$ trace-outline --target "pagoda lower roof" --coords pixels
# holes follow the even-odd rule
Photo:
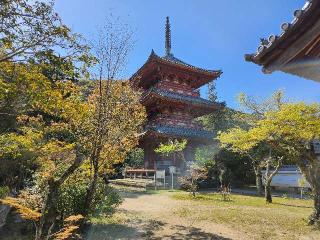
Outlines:
[[[168,137],[185,138],[189,139],[192,138],[196,139],[209,140],[213,139],[214,135],[214,133],[201,129],[182,127],[167,125],[157,124],[159,125],[150,125],[145,127],[145,131],[143,135],[147,135],[149,133],[154,133],[163,136]]]
[[[194,88],[198,88],[207,83],[217,78],[222,74],[222,70],[207,70],[202,68],[196,67],[181,60],[175,57],[171,54],[162,57],[158,56],[153,50],[145,63],[130,79],[130,80],[134,85],[138,86],[141,80],[148,81],[147,75],[151,72],[159,69],[159,66],[166,66],[173,67],[177,70],[179,70],[185,73],[192,75],[198,76],[198,80],[191,83]]]
[[[222,108],[223,104],[222,103],[218,103],[205,99],[188,95],[176,93],[174,92],[161,89],[157,88],[152,88],[149,90],[142,96],[141,101],[143,103],[145,103],[155,98],[166,99],[170,100],[174,102],[178,102],[195,105],[198,106],[203,106],[208,108],[217,109]]]
[[[320,0],[310,0],[305,3],[302,9],[296,10],[294,13],[294,19],[289,23],[283,23],[281,26],[282,32],[278,35],[271,35],[266,39],[262,39],[256,53],[245,55],[245,60],[263,66],[263,73],[269,73],[278,70],[320,81],[320,77],[318,69],[320,65],[311,60],[313,60],[320,57],[319,26],[320,28]],[[309,69],[311,65],[314,69],[316,74],[312,73],[313,69]],[[308,71],[304,71],[306,67],[309,67]]]

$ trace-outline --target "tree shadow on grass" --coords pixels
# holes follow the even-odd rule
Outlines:
[[[102,224],[98,224],[90,227],[90,228],[85,235],[85,239],[88,240],[105,240],[124,239],[132,239],[140,234],[135,228],[121,224],[106,224],[108,225]]]
[[[165,235],[163,235],[160,237],[154,237],[150,236],[145,239],[152,240],[159,240],[163,239],[168,240],[179,240],[183,239],[188,240],[231,240],[230,238],[226,238],[219,235],[202,231],[202,229],[193,227],[188,227],[179,225],[175,225],[170,228],[174,231],[174,233]]]
[[[90,240],[102,240],[125,239],[130,239],[153,240],[179,240],[183,239],[188,240],[231,240],[230,238],[226,238],[217,234],[210,233],[206,232],[199,228],[183,226],[181,225],[173,225],[168,229],[164,229],[167,224],[163,222],[155,220],[151,220],[146,222],[139,219],[136,219],[127,225],[123,224],[99,224],[91,226],[86,235],[85,239]]]
[[[154,195],[159,193],[158,191],[152,190],[148,190],[129,188],[115,188],[115,190],[119,193],[122,198],[139,198],[140,196],[147,195]]]
[[[157,232],[161,234],[164,230],[167,224],[163,222],[155,220],[150,220],[147,224],[143,226],[142,230],[143,232],[138,239],[153,240],[182,240],[180,239],[191,240],[231,240],[231,239],[220,236],[220,235],[209,233],[202,231],[202,229],[193,227],[189,227],[180,225],[174,225],[170,227],[169,231],[174,233],[166,234],[164,234],[160,236],[158,236]]]
[[[271,204],[284,206],[293,207],[300,208],[313,209],[313,207],[311,206],[307,206],[295,205],[291,204],[279,203],[274,202]]]
[[[155,231],[161,230],[165,224],[165,223],[156,220],[152,220],[146,221],[138,218],[136,219],[132,219],[125,224],[109,223],[111,224],[94,224],[90,226],[86,232],[85,237],[86,240],[103,240],[124,239],[152,239],[151,237],[153,236]]]

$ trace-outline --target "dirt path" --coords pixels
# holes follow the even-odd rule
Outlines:
[[[120,207],[118,212],[115,217],[117,219],[114,224],[108,224],[108,227],[104,226],[97,226],[92,230],[87,239],[93,239],[97,240],[104,239],[148,239],[152,240],[159,239],[222,239],[250,239],[246,234],[239,229],[230,229],[223,225],[201,220],[202,219],[191,220],[184,216],[180,209],[185,209],[197,207],[193,202],[175,200],[169,196],[174,193],[167,192],[159,194],[126,194],[124,201]]]

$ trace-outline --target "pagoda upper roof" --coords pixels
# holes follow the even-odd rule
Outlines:
[[[209,70],[197,67],[196,67],[181,60],[173,56],[175,55],[171,54],[161,57],[157,56],[153,51],[153,55],[154,55],[162,60],[166,61],[169,63],[181,66],[186,68],[191,69],[200,73],[203,73],[212,75],[215,78],[217,73],[221,73],[221,71],[213,70]]]
[[[145,63],[129,80],[137,85],[143,80],[147,80],[143,78],[147,75],[147,74],[156,70],[162,65],[176,68],[178,70],[198,76],[198,81],[192,82],[191,85],[196,88],[198,88],[208,82],[213,80],[217,78],[222,74],[222,70],[209,70],[196,67],[181,60],[175,57],[170,53],[163,57],[159,56],[152,50],[150,55]]]
[[[294,13],[294,19],[289,23],[282,23],[281,28],[282,32],[278,35],[270,35],[267,40],[262,38],[256,53],[245,55],[245,60],[255,63],[263,67],[263,71],[266,73],[270,73],[276,70],[279,70],[315,80],[320,80],[319,67],[319,60],[315,69],[317,73],[313,73],[309,68],[308,71],[295,71],[299,66],[301,70],[305,69],[310,65],[307,60],[313,60],[320,57],[319,26],[320,28],[320,0],[310,0],[305,3],[302,9],[296,10]],[[297,63],[298,61],[302,61],[301,67]]]
[[[150,89],[142,96],[141,101],[143,103],[145,103],[151,100],[157,99],[167,99],[174,102],[178,102],[185,103],[189,105],[193,105],[197,107],[200,107],[208,109],[210,113],[210,109],[214,109],[214,110],[225,107],[224,106],[224,104],[215,102],[205,99],[198,97],[191,96],[177,93],[153,87]]]
[[[158,124],[159,125],[156,125],[146,126],[144,136],[148,133],[154,133],[168,137],[187,138],[192,138],[206,140],[210,140],[214,138],[214,133],[201,129],[182,127]]]

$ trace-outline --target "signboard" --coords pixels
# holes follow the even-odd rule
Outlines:
[[[156,171],[156,178],[159,179],[164,179],[165,177],[165,170],[160,170],[162,171]]]
[[[154,176],[154,182],[155,190],[157,190],[157,179],[163,179],[163,184],[164,190],[166,185],[165,174],[165,170],[157,170]]]
[[[176,173],[176,167],[174,166],[170,166],[169,169],[170,174],[172,174]]]

